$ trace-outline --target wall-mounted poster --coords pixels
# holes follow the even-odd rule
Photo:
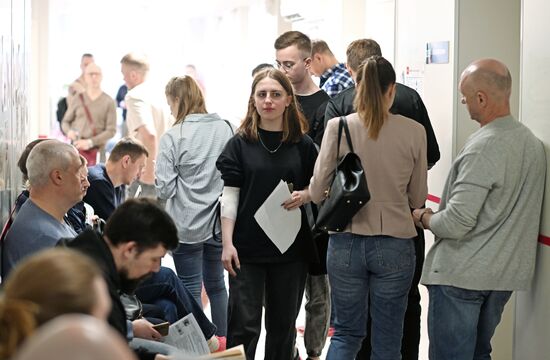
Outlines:
[[[426,44],[426,64],[444,64],[449,63],[449,41],[439,41],[437,42],[430,42]]]

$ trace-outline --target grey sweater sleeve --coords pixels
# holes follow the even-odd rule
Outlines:
[[[442,209],[432,216],[429,224],[432,231],[438,239],[451,239],[458,240],[464,237],[477,224],[478,216],[484,204],[488,194],[491,188],[496,185],[496,178],[498,178],[498,171],[494,163],[490,162],[486,157],[481,154],[471,154],[466,156],[457,164],[451,170],[455,177],[452,186],[447,186],[453,190],[446,189],[453,192],[447,196],[448,202],[442,205]]]

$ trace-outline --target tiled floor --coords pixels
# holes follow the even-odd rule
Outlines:
[[[428,360],[428,348],[427,323],[428,296],[426,288],[421,285],[420,288],[422,299],[421,303],[422,307],[421,338],[419,356],[419,360]],[[264,325],[262,322],[262,333],[258,345],[255,358],[259,360],[263,358],[264,351],[265,337]],[[298,335],[297,340],[297,345],[302,359],[306,359],[307,356],[303,340],[303,336]],[[305,297],[302,303],[302,308],[299,314],[296,322],[297,326],[303,326],[305,323],[305,309],[304,311]],[[163,265],[174,269],[173,260],[168,254],[163,260]],[[426,249],[430,248],[433,242],[433,238],[430,234],[426,233]],[[330,338],[328,338],[321,359],[324,359],[330,343]],[[204,310],[208,317],[210,317],[210,310],[208,306]]]

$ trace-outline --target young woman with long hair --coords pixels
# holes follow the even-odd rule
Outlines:
[[[359,70],[355,107],[357,112],[346,117],[354,150],[361,160],[366,176],[371,196],[370,201],[352,218],[343,232],[330,234],[327,262],[327,267],[332,294],[335,331],[326,359],[355,359],[367,331],[371,331],[372,359],[399,359],[404,316],[407,304],[407,295],[411,284],[415,266],[415,259],[413,238],[417,235],[410,209],[420,207],[424,204],[427,194],[427,184],[426,135],[423,127],[411,119],[389,113],[395,94],[395,73],[390,63],[379,55],[368,59]],[[330,186],[336,164],[339,117],[328,122],[309,191],[313,201],[319,204],[325,197],[325,192]],[[339,151],[341,157],[350,151],[346,140],[342,139]],[[366,329],[367,311],[372,316],[372,329]]]
[[[244,344],[248,359],[253,359],[261,329],[262,307],[265,297],[265,316],[266,332],[265,359],[291,359],[294,353],[295,323],[303,295],[309,257],[313,250],[310,231],[302,205],[308,202],[307,191],[317,153],[313,140],[307,136],[307,122],[298,108],[291,83],[280,70],[269,69],[260,72],[254,77],[246,116],[237,133],[229,142],[217,162],[224,184],[221,219],[222,225],[223,251],[222,258],[224,266],[230,273],[229,292],[228,346]],[[283,254],[260,227],[254,216],[257,211],[281,180],[292,185],[294,190],[288,200],[281,205],[287,210],[300,209],[301,223],[300,229],[291,246]]]
[[[156,163],[156,186],[158,196],[166,201],[166,210],[173,218],[178,229],[179,247],[172,252],[177,273],[198,303],[201,304],[201,290],[203,282],[211,304],[212,321],[217,327],[217,336],[225,336],[227,325],[227,294],[221,257],[222,251],[219,220],[216,216],[217,205],[223,186],[220,173],[215,164],[224,147],[233,134],[232,126],[215,113],[208,113],[202,92],[195,80],[191,76],[173,77],[166,86],[165,94],[176,122],[161,138]]]

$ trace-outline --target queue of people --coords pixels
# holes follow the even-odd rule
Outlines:
[[[0,298],[0,359],[16,357],[21,345],[49,320],[67,313],[87,314],[116,330],[114,349],[122,358],[165,359],[174,353],[154,326],[156,319],[175,321],[192,312],[212,352],[243,344],[247,360],[255,357],[264,312],[266,332],[265,359],[298,360],[296,320],[305,294],[306,300],[305,346],[309,360],[319,359],[330,327],[334,328],[326,359],[417,359],[420,334],[419,282],[429,287],[428,324],[431,359],[490,359],[492,336],[511,293],[527,287],[533,275],[546,162],[542,143],[510,115],[509,100],[512,80],[506,66],[494,58],[475,61],[461,74],[460,91],[471,118],[480,124],[452,165],[438,212],[424,207],[428,192],[427,172],[439,159],[439,149],[424,103],[415,91],[396,82],[396,73],[373,39],[359,39],[348,45],[346,65],[338,62],[325,41],[312,41],[302,32],[288,31],[274,40],[276,66],[262,64],[254,70],[245,117],[238,127],[208,110],[201,86],[189,75],[171,78],[164,93],[174,121],[156,103],[146,82],[149,64],[145,57],[129,53],[121,59],[121,70],[129,91],[125,98],[129,136],[118,141],[108,158],[96,163],[86,153],[101,148],[114,133],[115,102],[100,90],[101,72],[90,54],[83,55],[83,75],[71,87],[69,106],[61,125],[74,146],[53,139],[30,142],[18,164],[28,182],[1,236],[3,293]],[[315,227],[316,215],[328,196],[338,162],[348,152],[355,152],[360,160],[372,198],[337,232],[323,232]],[[284,252],[258,221],[257,213],[282,180],[288,184],[288,197],[279,207],[298,216],[296,234]],[[424,263],[424,229],[432,231],[436,240]],[[201,311],[202,284],[211,302],[211,320]],[[126,297],[134,299],[144,312],[138,316],[129,315]],[[160,265],[163,255],[172,253],[177,274]],[[321,88],[312,81],[310,72],[322,78]],[[230,276],[227,290],[223,270]]]

